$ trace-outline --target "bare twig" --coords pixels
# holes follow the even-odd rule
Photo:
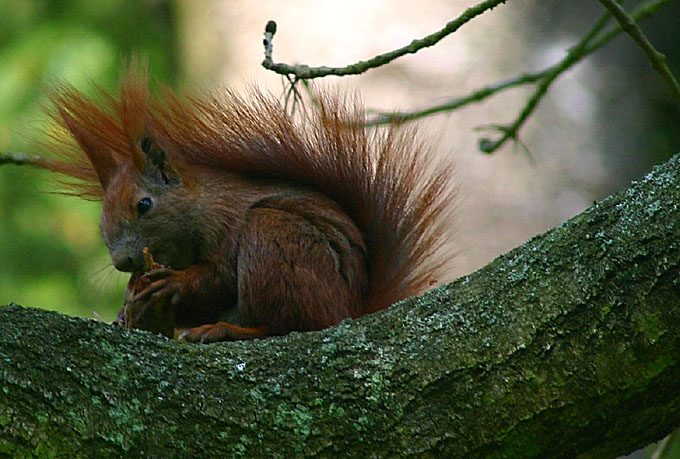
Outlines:
[[[274,21],[269,21],[266,26],[264,43],[265,51],[265,58],[261,65],[267,69],[283,75],[292,75],[299,79],[308,79],[324,77],[329,75],[342,76],[360,74],[370,69],[382,66],[404,55],[414,53],[424,48],[432,46],[461,27],[472,19],[506,1],[507,0],[486,0],[468,9],[456,19],[446,24],[444,28],[423,38],[414,40],[407,46],[379,55],[367,60],[348,65],[344,67],[311,67],[307,65],[294,65],[273,62],[273,37],[276,32],[276,25]]]
[[[0,165],[6,164],[25,165],[35,165],[39,159],[37,156],[29,155],[23,153],[19,153],[5,152],[7,153],[0,152]]]
[[[602,46],[623,30],[619,25],[600,35],[601,30],[610,16],[607,12],[598,21],[588,34],[573,48],[567,54],[564,59],[554,66],[546,70],[549,70],[540,81],[534,93],[527,102],[524,108],[514,122],[508,125],[497,127],[502,134],[498,140],[483,138],[479,140],[479,147],[482,152],[490,154],[496,151],[511,139],[517,139],[519,130],[531,114],[556,78],[573,65],[590,53]],[[644,3],[638,6],[632,14],[639,20],[644,20],[664,4],[671,0],[656,0]]]
[[[517,118],[511,124],[503,126],[503,125],[496,126],[496,129],[502,133],[501,137],[497,140],[493,140],[486,138],[479,139],[479,147],[482,152],[490,154],[499,149],[504,143],[510,139],[517,139],[519,129],[533,112],[540,101],[556,78],[575,63],[579,61],[586,53],[588,46],[604,27],[610,16],[609,14],[604,14],[597,22],[584,38],[574,47],[570,50],[562,61],[549,69],[550,71],[545,74],[538,84],[533,94],[529,99]]]
[[[298,104],[303,105],[301,102],[302,96],[299,91],[297,87],[298,80],[296,77],[289,75],[284,76],[288,81],[288,85],[285,96],[284,101],[284,108],[291,116],[294,115]]]
[[[505,81],[484,87],[467,96],[452,99],[442,104],[435,105],[421,110],[409,112],[380,112],[368,121],[367,125],[375,125],[406,122],[438,113],[454,110],[473,103],[480,102],[494,94],[513,87],[530,84],[539,83],[535,91],[516,120],[508,125],[495,125],[486,127],[503,133],[498,140],[480,139],[480,149],[487,153],[492,153],[499,149],[507,140],[512,139],[517,140],[518,131],[531,114],[544,94],[555,79],[582,59],[607,43],[622,31],[622,27],[618,25],[600,33],[609,15],[604,15],[591,30],[575,47],[571,49],[563,59],[555,64],[538,72],[527,73]],[[636,21],[642,21],[648,18],[670,0],[651,0],[639,5],[632,13]]]
[[[513,87],[535,83],[543,78],[554,66],[539,72],[527,73],[514,78],[490,85],[477,90],[467,96],[454,98],[440,104],[416,111],[389,112],[375,111],[371,113],[374,117],[367,121],[366,125],[371,126],[398,123],[402,123],[429,116],[435,114],[454,110],[473,103],[482,101],[494,94]]]
[[[619,23],[624,31],[630,35],[643,51],[652,65],[662,77],[670,89],[676,102],[680,105],[680,86],[665,62],[665,55],[656,50],[637,24],[635,19],[624,10],[623,7],[613,0],[599,0],[602,5],[610,12]]]

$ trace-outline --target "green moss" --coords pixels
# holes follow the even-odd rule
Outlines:
[[[654,344],[666,331],[658,315],[653,313],[646,314],[637,316],[636,322],[638,331],[645,335],[650,344]]]
[[[33,456],[40,458],[52,458],[60,456],[60,447],[51,443],[41,441],[36,446],[33,451]]]
[[[515,429],[504,439],[502,446],[489,455],[488,457],[508,458],[509,457],[537,457],[541,452],[536,436],[530,432],[522,432]]]
[[[281,404],[274,419],[275,425],[292,432],[298,437],[305,438],[310,434],[313,419],[308,408],[302,404],[297,404],[292,408],[285,404]]]
[[[656,376],[668,368],[676,364],[676,359],[675,359],[668,355],[660,355],[652,362],[646,367],[644,374],[645,378],[649,379]]]
[[[0,456],[5,457],[15,457],[15,453],[17,450],[15,446],[12,443],[8,442],[0,441]]]
[[[0,413],[0,427],[5,427],[11,424],[12,420],[12,412],[11,408],[7,407],[4,407],[2,411]]]
[[[367,430],[370,426],[371,422],[369,418],[366,416],[360,416],[354,424],[353,423],[354,427],[357,431],[362,431]]]
[[[346,414],[345,409],[339,405],[338,407],[335,403],[331,403],[331,404],[328,411],[329,413],[329,417],[332,418],[344,418]]]
[[[239,443],[234,444],[233,449],[234,453],[239,456],[244,456],[248,450],[247,446],[248,442],[248,437],[244,435],[242,435],[239,439]]]

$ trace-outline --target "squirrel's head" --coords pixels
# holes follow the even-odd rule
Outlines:
[[[80,92],[67,86],[57,87],[52,96],[55,108],[53,116],[63,130],[57,132],[51,149],[66,160],[44,160],[43,166],[81,180],[74,184],[75,194],[88,198],[103,199],[101,231],[115,267],[122,271],[134,272],[143,268],[143,249],[147,246],[155,261],[175,269],[183,269],[196,262],[197,242],[195,218],[201,210],[188,191],[192,182],[181,173],[183,167],[179,160],[174,160],[163,145],[174,145],[167,133],[176,131],[166,128],[162,119],[152,114],[145,69],[132,66],[122,80],[119,98],[105,96],[107,104],[99,104],[92,102]]]
[[[144,263],[143,250],[146,246],[156,261],[163,265],[181,270],[196,262],[199,242],[196,232],[190,230],[195,227],[195,213],[200,211],[191,196],[181,176],[172,165],[166,152],[148,135],[143,135],[135,145],[138,161],[106,166],[104,171],[97,171],[105,191],[100,225],[103,238],[108,248],[114,265],[118,270],[132,272],[142,269]],[[109,176],[107,171],[114,171]]]

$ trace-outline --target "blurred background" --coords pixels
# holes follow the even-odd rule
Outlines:
[[[242,88],[255,83],[282,95],[283,79],[261,67],[263,29],[269,18],[278,21],[278,32],[274,41],[274,61],[340,66],[394,49],[437,30],[475,3],[469,0],[391,0],[361,1],[301,0],[248,2],[244,0],[146,0],[133,2],[121,0],[3,0],[0,7],[0,150],[43,154],[34,143],[45,131],[46,90],[56,81],[65,81],[92,93],[91,81],[115,93],[120,65],[134,52],[149,59],[152,77],[179,90],[200,91],[223,86]],[[481,135],[475,127],[512,122],[531,93],[531,87],[512,89],[479,104],[420,121],[421,129],[440,152],[456,164],[461,195],[457,225],[458,275],[469,273],[525,240],[562,222],[639,177],[680,149],[679,114],[664,83],[629,37],[622,35],[559,78],[520,134],[530,153],[510,144],[491,156],[481,154],[477,147]],[[470,93],[474,89],[554,64],[586,33],[602,12],[598,1],[516,0],[484,14],[438,44],[358,77],[328,78],[321,84],[360,93],[369,108],[411,110]],[[60,188],[48,173],[25,167],[0,165],[0,304],[12,302],[110,321],[119,307],[126,276],[115,272],[98,234],[99,203],[52,194]],[[673,72],[680,75],[680,2],[672,2],[642,26],[656,47],[666,54]]]
[[[475,3],[470,0],[374,0],[293,0],[283,1],[207,0],[2,0],[0,12],[0,150],[44,154],[35,144],[45,130],[46,89],[58,80],[92,92],[91,81],[115,93],[121,63],[134,52],[149,59],[152,77],[179,90],[200,91],[222,86],[242,88],[255,83],[282,95],[283,79],[261,68],[263,28],[270,18],[278,22],[278,32],[274,41],[274,61],[315,65],[343,66],[397,48],[435,31]],[[456,244],[459,252],[457,277],[473,271],[509,249],[585,210],[590,204],[622,188],[680,150],[679,112],[664,84],[629,37],[621,35],[558,79],[520,134],[530,153],[510,144],[491,156],[479,153],[477,126],[512,122],[531,93],[531,88],[517,88],[456,112],[430,117],[419,124],[440,153],[456,163],[460,194]],[[475,89],[553,64],[586,33],[603,11],[594,0],[515,0],[486,13],[435,46],[358,77],[328,78],[322,84],[360,93],[369,108],[387,110],[412,110],[468,94]],[[0,165],[0,305],[11,302],[110,321],[120,306],[126,275],[114,272],[98,233],[99,203],[52,194],[60,188],[48,173],[24,167]],[[664,53],[675,76],[680,75],[680,2],[672,1],[642,26],[655,46]]]

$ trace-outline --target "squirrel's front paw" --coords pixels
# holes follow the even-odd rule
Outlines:
[[[148,273],[139,273],[132,276],[126,290],[126,299],[124,308],[116,322],[121,322],[128,328],[136,328],[146,330],[172,338],[174,334],[175,316],[175,308],[180,296],[178,287],[179,283],[174,278],[177,272],[164,267],[151,269]]]

